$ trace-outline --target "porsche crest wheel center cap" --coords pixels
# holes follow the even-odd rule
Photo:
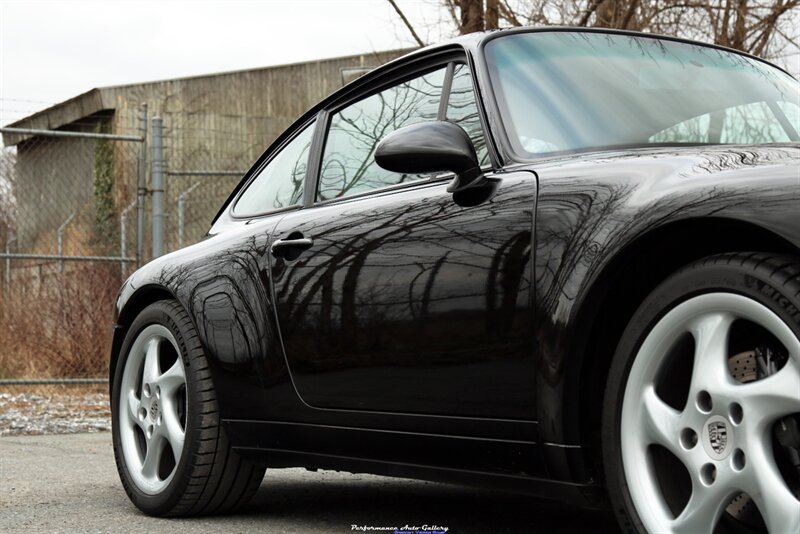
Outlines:
[[[151,404],[150,408],[149,413],[151,420],[155,422],[159,420],[158,419],[160,413],[160,409],[157,401],[155,401]]]
[[[712,417],[707,420],[703,427],[701,435],[703,446],[707,454],[714,460],[722,460],[728,456],[734,447],[733,440],[734,438],[731,426],[724,417],[718,415]]]

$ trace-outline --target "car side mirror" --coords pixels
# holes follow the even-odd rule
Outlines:
[[[453,123],[444,121],[430,121],[403,127],[389,134],[380,141],[375,151],[375,160],[380,167],[389,171],[407,174],[428,174],[440,172],[453,172],[456,176],[446,190],[451,193],[458,193],[470,188],[485,186],[487,181],[480,167],[474,146],[467,133],[459,126]]]

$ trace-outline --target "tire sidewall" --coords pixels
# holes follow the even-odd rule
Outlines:
[[[744,263],[711,263],[710,259],[696,263],[678,272],[656,288],[645,300],[636,312],[625,330],[612,360],[603,406],[602,439],[603,463],[610,499],[624,532],[647,532],[634,507],[623,470],[620,429],[623,400],[629,374],[640,347],[653,327],[671,310],[683,302],[699,295],[716,292],[732,293],[750,298],[770,309],[800,338],[800,299],[787,293],[780,283],[773,279],[773,273],[779,269],[753,268]]]
[[[112,439],[116,465],[125,490],[132,502],[140,509],[151,515],[163,515],[174,507],[185,491],[190,479],[189,467],[193,450],[196,446],[193,429],[198,427],[198,414],[194,413],[193,406],[197,406],[195,399],[197,395],[196,381],[192,376],[193,370],[185,341],[188,333],[183,331],[174,311],[165,300],[149,306],[134,320],[125,337],[115,369],[111,398],[112,426]],[[122,452],[119,424],[119,415],[120,407],[119,390],[130,350],[134,342],[143,330],[152,324],[158,324],[167,328],[175,338],[185,368],[187,397],[186,408],[186,429],[183,453],[172,480],[160,493],[153,495],[142,492],[133,481]]]

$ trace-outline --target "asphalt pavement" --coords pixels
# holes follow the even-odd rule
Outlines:
[[[0,533],[121,532],[162,532],[173,534],[203,532],[327,533],[370,532],[372,528],[392,526],[445,527],[452,533],[617,532],[613,518],[607,514],[581,511],[526,496],[432,483],[367,475],[358,475],[328,471],[311,472],[301,469],[269,469],[257,494],[247,507],[233,515],[192,519],[154,519],[141,514],[128,500],[117,478],[109,432],[83,434],[0,437]]]

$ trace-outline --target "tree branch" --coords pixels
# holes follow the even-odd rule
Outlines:
[[[578,22],[577,26],[581,27],[586,26],[589,20],[603,0],[592,0],[581,18]]]
[[[500,9],[499,0],[486,0],[485,9],[485,29],[497,29],[499,26],[499,21]]]
[[[518,18],[511,8],[506,0],[505,0],[499,4],[501,16],[514,26],[521,26],[523,25]]]
[[[631,21],[636,11],[639,6],[639,0],[631,0],[627,11],[619,27],[623,29],[628,28]]]
[[[395,0],[387,0],[392,6],[400,17],[403,22],[410,32],[413,37],[420,47],[426,46],[425,44],[418,35],[413,27],[402,11],[396,3]]]

